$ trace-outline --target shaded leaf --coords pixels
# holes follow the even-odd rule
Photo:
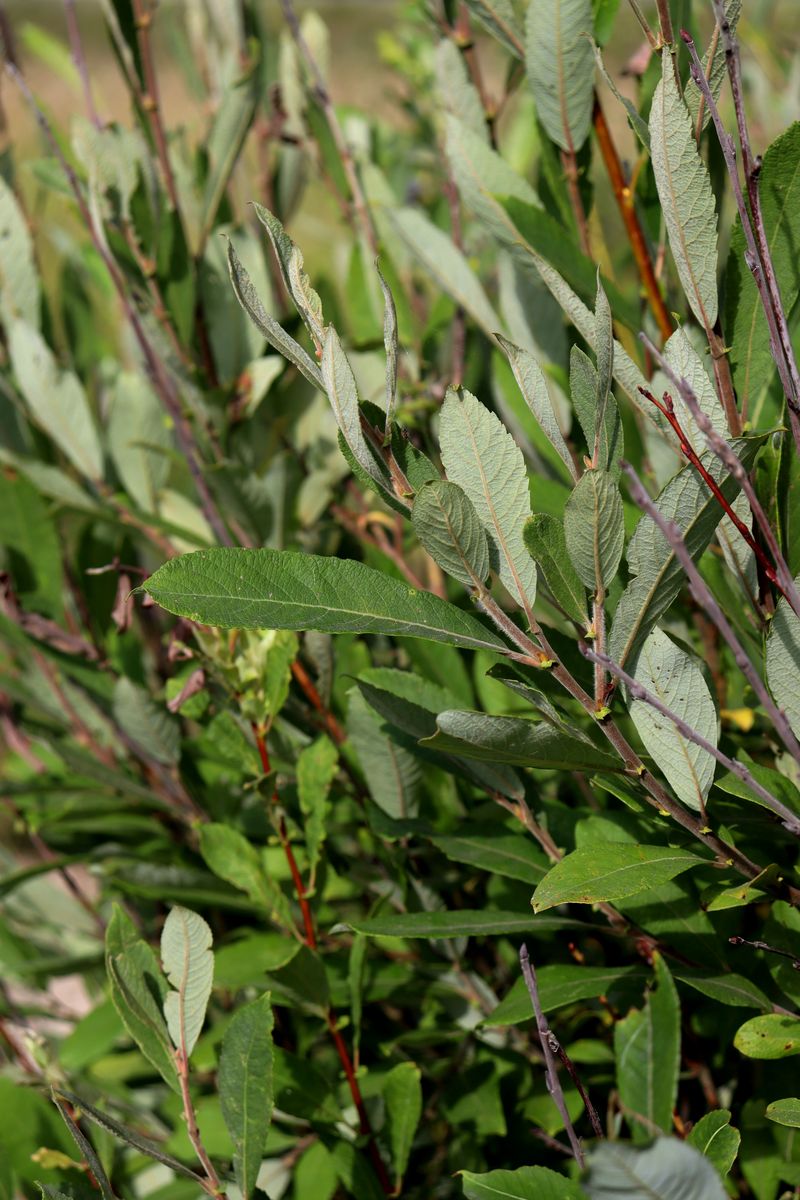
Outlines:
[[[180,724],[165,708],[156,704],[145,689],[141,688],[123,675],[115,683],[112,705],[115,720],[124,731],[140,748],[147,756],[165,764],[175,764],[178,760],[180,748]]]
[[[635,1141],[648,1140],[655,1126],[668,1133],[672,1127],[672,1115],[677,1096],[681,1041],[679,1000],[672,977],[661,955],[656,953],[654,957],[655,988],[647,993],[644,1008],[632,1012],[614,1025],[614,1045],[617,1083],[621,1104],[627,1113]],[[643,1118],[641,1125],[636,1117]]]
[[[627,1200],[726,1200],[726,1194],[719,1176],[709,1161],[690,1145],[675,1138],[658,1138],[649,1146],[637,1148],[618,1142],[602,1142],[588,1158],[588,1171],[580,1182],[590,1200],[617,1200],[624,1195]]]
[[[577,471],[571,455],[557,422],[543,372],[533,355],[522,349],[498,333],[495,337],[506,355],[510,364],[521,393],[529,409],[556,452],[562,460],[573,479],[577,479]]]
[[[272,1039],[273,1017],[269,992],[254,1001],[238,1009],[227,1029],[222,1043],[217,1078],[222,1114],[234,1147],[234,1171],[237,1183],[245,1199],[253,1193],[262,1158],[273,1107],[272,1070]]]
[[[601,967],[549,964],[537,969],[537,980],[543,1012],[547,1013],[568,1005],[606,995],[617,984],[644,981],[645,975],[641,968],[628,966]],[[486,1024],[493,1027],[516,1024],[534,1018],[532,1004],[524,979],[518,978],[498,1007],[486,1018]],[[538,922],[550,919],[536,917],[533,931],[540,927]]]
[[[511,0],[466,0],[468,8],[487,30],[491,33],[513,54],[520,59],[524,57],[523,38]]]
[[[0,177],[0,316],[4,325],[8,326],[18,318],[34,329],[39,327],[40,292],[39,278],[34,259],[33,244],[27,224],[14,193],[4,178]]]
[[[539,928],[544,930],[569,927],[571,923],[567,922],[566,926],[563,918],[555,918],[555,925],[549,925],[550,918],[542,918],[542,922],[532,915],[509,913],[487,909],[471,910],[458,910],[385,914],[373,917],[350,918],[347,923],[350,928],[371,937],[430,938],[438,939],[503,934],[530,933]]]
[[[466,824],[461,833],[441,836],[431,836],[430,841],[451,860],[477,867],[491,874],[520,880],[530,884],[537,884],[546,872],[548,863],[543,854],[524,833],[505,832],[491,826],[472,827]]]
[[[390,817],[397,820],[414,817],[418,811],[422,784],[422,766],[418,758],[384,732],[381,721],[359,692],[353,689],[348,702],[347,723],[349,738],[356,752],[372,798],[377,806]]]
[[[546,723],[535,723],[524,718],[496,717],[481,713],[450,710],[440,713],[437,719],[437,734],[423,740],[422,744],[469,758],[547,769],[614,771],[620,770],[620,760],[585,741],[570,737]]]
[[[305,833],[310,875],[309,888],[313,890],[316,872],[326,834],[326,822],[329,809],[328,794],[338,766],[338,749],[326,736],[322,736],[301,752],[297,761],[297,782],[300,807],[305,819]]]

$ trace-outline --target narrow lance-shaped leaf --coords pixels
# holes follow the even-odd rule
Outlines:
[[[366,473],[377,481],[383,481],[383,475],[367,443],[361,427],[361,415],[357,388],[354,375],[337,333],[330,325],[325,333],[321,365],[323,381],[340,430],[354,458]]]
[[[506,355],[526,404],[545,435],[565,465],[572,478],[577,481],[577,470],[557,421],[543,372],[535,358],[525,350],[517,346],[497,332],[495,337]]]
[[[253,323],[271,345],[298,369],[313,386],[325,393],[325,387],[320,369],[307,353],[280,325],[265,309],[255,290],[249,275],[240,260],[234,248],[233,243],[228,241],[228,263],[231,280],[237,299]]]
[[[617,606],[609,638],[609,653],[619,665],[624,665],[679,593],[685,578],[676,556],[652,520],[642,516],[629,544],[627,558],[629,569],[636,576],[628,585]],[[656,502],[659,510],[667,519],[675,521],[682,533],[689,553],[695,560],[706,549],[723,514],[721,506],[691,465],[687,465],[660,493]],[[732,503],[739,491],[739,484],[711,454],[703,456],[703,464],[718,484],[726,500]],[[732,447],[746,470],[750,470],[765,439],[763,435],[734,441]]]
[[[422,1115],[422,1093],[420,1069],[412,1062],[404,1062],[393,1068],[386,1077],[383,1088],[383,1096],[386,1109],[389,1142],[391,1147],[392,1161],[396,1183],[396,1194],[401,1195],[403,1177],[407,1168],[415,1133]]]
[[[586,590],[569,557],[562,521],[548,514],[536,513],[525,524],[523,535],[526,547],[544,576],[547,586],[553,597],[567,615],[585,629],[589,623],[586,602]]]
[[[713,194],[708,173],[694,140],[691,118],[677,87],[670,50],[665,47],[662,51],[662,76],[653,98],[650,117],[651,153],[653,168],[672,253],[682,286],[694,315],[704,328],[711,329],[716,322],[718,307],[716,274],[717,268],[717,221]]]
[[[614,402],[611,392],[613,377],[614,345],[612,312],[600,279],[600,273],[598,268],[595,313],[595,349],[597,366],[596,379],[596,405],[594,445],[592,457],[594,466],[608,470],[608,446],[603,456],[603,444],[607,410]]]
[[[0,178],[0,315],[4,324],[9,325],[15,318],[20,318],[33,328],[39,328],[40,293],[39,278],[34,259],[33,244],[26,221],[13,192],[4,178]]]
[[[703,72],[707,80],[711,93],[715,100],[719,96],[726,73],[726,58],[723,38],[721,37],[719,27],[715,25],[708,48],[702,60]],[[684,98],[691,115],[693,125],[696,129],[702,96],[701,92],[694,80],[690,77],[685,83]],[[725,0],[725,14],[732,34],[735,34],[741,12],[742,0]],[[701,124],[701,131],[706,127],[711,115],[708,105],[703,102],[703,112]]]
[[[524,57],[523,35],[517,21],[517,17],[511,0],[466,0],[468,9],[481,23],[494,36],[514,55],[520,59]]]
[[[194,912],[181,906],[170,909],[162,931],[161,953],[164,969],[173,990],[168,993],[164,1002],[164,1011],[170,1035],[177,1050],[187,1059],[191,1055],[203,1025],[213,980],[214,965],[211,930],[203,918]]]
[[[381,271],[380,266],[376,263],[379,278],[384,299],[384,324],[383,329],[386,360],[386,419],[384,444],[388,444],[394,422],[397,402],[398,344],[398,326],[396,306],[391,290]]]
[[[206,624],[230,628],[256,628],[315,629],[325,632],[383,633],[420,637],[469,648],[504,649],[504,643],[477,618],[427,592],[417,592],[404,583],[357,562],[268,549],[254,550],[224,548],[197,552],[168,561],[142,586],[166,610]]]
[[[245,1200],[253,1194],[262,1159],[273,1107],[272,1054],[273,1016],[269,992],[240,1008],[234,1015],[223,1040],[219,1062],[218,1085],[222,1115],[234,1146],[233,1166],[237,1184]]]
[[[453,711],[443,711],[437,718],[437,733],[422,740],[421,745],[470,758],[475,758],[496,763],[506,763],[545,769],[616,771],[620,769],[619,760],[589,742],[570,737],[546,722],[536,723],[523,718],[492,716],[480,713]]]
[[[262,205],[255,203],[254,208],[257,216],[268,232],[286,288],[315,342],[321,346],[324,336],[324,326],[321,302],[304,269],[303,256],[299,248],[287,234],[279,220]]]
[[[589,904],[628,897],[665,883],[689,868],[703,864],[705,860],[684,850],[630,843],[607,842],[579,848],[561,859],[548,873],[536,889],[533,901],[534,912],[540,912],[563,903],[580,903]]]
[[[715,706],[703,674],[697,661],[680,648],[662,630],[655,628],[648,636],[638,654],[633,674],[636,680],[666,706],[713,745],[717,745],[717,716]],[[646,748],[665,776],[676,796],[691,809],[701,811],[714,777],[716,761],[710,752],[683,736],[672,722],[644,700],[629,700],[630,716]]]
[[[53,1092],[53,1100],[68,1130],[80,1152],[82,1159],[93,1178],[104,1200],[117,1200],[103,1165],[91,1141],[73,1118],[68,1106],[57,1094]]]
[[[619,464],[624,448],[624,433],[618,407],[610,391],[605,391],[602,404],[598,400],[602,389],[599,373],[586,354],[577,346],[573,346],[570,355],[570,389],[572,402],[586,440],[588,456],[597,468],[608,472],[614,479],[618,479],[621,473]]]
[[[528,77],[540,121],[551,140],[564,150],[575,151],[580,149],[589,133],[594,95],[594,62],[592,48],[593,20],[591,0],[533,0],[528,9],[526,32],[526,63]]]
[[[593,591],[607,587],[616,575],[624,546],[624,526],[622,502],[618,487],[606,471],[588,470],[581,479],[567,502],[564,517],[565,538],[569,556],[582,583]]]
[[[498,418],[466,390],[460,393],[450,390],[442,407],[440,421],[440,444],[442,459],[449,479],[459,485],[469,497],[488,536],[491,565],[509,592],[530,618],[536,590],[536,570],[523,542],[523,526],[530,514],[530,503],[527,473],[521,451]]]
[[[322,736],[301,752],[297,761],[297,782],[300,807],[305,819],[305,833],[309,867],[309,891],[314,888],[317,868],[326,834],[326,820],[329,809],[328,797],[338,764],[338,752],[336,746],[326,737]]]
[[[495,1170],[478,1175],[468,1171],[461,1172],[465,1200],[544,1200],[585,1200],[584,1195],[578,1185],[557,1172],[541,1166],[519,1168],[515,1170]]]
[[[632,1115],[630,1120],[634,1141],[649,1141],[655,1126],[667,1133],[672,1129],[672,1115],[677,1095],[681,1037],[679,1000],[673,979],[661,955],[656,953],[654,957],[655,988],[647,994],[643,1009],[632,1011],[614,1026],[614,1045],[619,1096],[624,1110],[642,1118],[641,1123]]]
[[[450,38],[442,38],[436,49],[435,65],[438,102],[446,112],[450,113],[465,125],[486,144],[490,140],[484,107],[478,91],[471,79],[462,53]]]
[[[608,87],[616,98],[626,110],[631,128],[635,132],[645,149],[650,150],[650,135],[648,126],[633,102],[621,93],[613,77],[606,69],[600,48],[597,44],[593,42],[593,48],[596,65]]]
[[[427,482],[416,494],[411,515],[412,524],[421,544],[441,568],[468,587],[482,588],[490,569],[489,546],[486,533],[469,498],[459,486],[446,480]]]
[[[784,712],[796,736],[800,737],[800,620],[785,597],[779,601],[772,621],[770,633],[766,643],[766,668],[767,680],[775,702]],[[800,574],[795,580],[796,586],[800,586]]]

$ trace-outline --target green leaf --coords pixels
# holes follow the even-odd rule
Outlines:
[[[326,736],[322,736],[302,751],[297,760],[297,782],[300,807],[305,819],[305,834],[310,876],[308,890],[314,889],[316,872],[321,856],[321,849],[326,837],[326,822],[330,806],[328,799],[331,785],[336,774],[338,762],[338,749]]]
[[[280,325],[266,310],[258,296],[249,275],[240,260],[231,241],[228,241],[228,263],[232,286],[240,304],[253,323],[271,345],[299,370],[313,386],[323,392],[326,390],[320,369],[307,353]]]
[[[590,460],[594,459],[596,452],[599,466],[616,480],[620,474],[619,464],[624,448],[623,430],[618,408],[613,397],[608,394],[602,408],[598,403],[601,386],[598,372],[586,354],[577,346],[573,346],[570,355],[570,388],[572,402],[585,437]],[[597,429],[598,418],[601,422],[599,435]]]
[[[689,985],[702,994],[722,1004],[735,1007],[759,1008],[765,1011],[771,1009],[771,1001],[759,987],[749,979],[731,972],[712,976],[704,969],[678,968],[673,973],[676,978]]]
[[[524,526],[523,535],[526,547],[542,573],[552,597],[568,616],[584,629],[589,625],[585,589],[572,563],[568,553],[563,523],[549,514],[537,513],[531,516]]]
[[[593,45],[596,65],[609,89],[626,110],[629,124],[645,149],[649,151],[650,147],[650,135],[648,125],[639,112],[635,104],[621,93],[614,78],[607,70],[600,49],[603,44],[603,40],[596,25],[596,37],[600,45]],[[595,0],[595,4],[603,4],[606,0]]]
[[[740,1132],[730,1124],[731,1112],[725,1109],[720,1109],[705,1114],[693,1127],[687,1139],[688,1143],[705,1156],[714,1166],[723,1179],[728,1175],[736,1158],[741,1140]]]
[[[705,860],[686,851],[664,847],[617,842],[606,842],[580,848],[567,855],[554,866],[536,889],[533,901],[534,912],[539,912],[563,903],[595,903],[631,896],[669,881],[689,868],[705,864]]]
[[[614,1025],[614,1042],[617,1082],[621,1104],[628,1117],[635,1141],[649,1140],[654,1126],[668,1133],[672,1127],[672,1115],[677,1096],[681,1041],[679,1000],[672,977],[661,955],[656,953],[654,957],[655,988],[647,993],[644,1008],[632,1012]]]
[[[209,168],[203,194],[199,244],[194,251],[198,257],[213,226],[221,202],[250,127],[257,97],[258,73],[258,61],[251,48],[249,62],[241,75],[227,84],[222,91],[220,104],[216,111],[206,144],[209,161]]]
[[[768,326],[753,276],[744,259],[746,244],[740,221],[736,220],[725,275],[725,323],[726,339],[731,348],[731,367],[738,397],[750,420],[758,425],[765,396],[776,370],[770,349]],[[795,121],[766,149],[759,177],[759,193],[765,230],[777,281],[785,311],[791,313],[800,292],[800,266],[797,253],[800,224],[800,123]]]
[[[794,1098],[787,1098],[771,1102],[766,1109],[765,1116],[770,1120],[781,1125],[794,1128],[800,1128],[800,1099]]]
[[[412,509],[411,520],[420,543],[442,569],[468,587],[481,589],[490,571],[489,546],[486,533],[468,496],[457,484],[444,480],[428,482],[417,492]]]
[[[28,570],[14,573],[14,584],[17,594],[25,597],[33,610],[47,612],[56,618],[63,615],[63,593],[62,552],[56,526],[50,514],[49,506],[34,485],[23,474],[12,479],[0,470],[0,545],[24,556]]]
[[[609,654],[623,667],[679,593],[686,579],[676,556],[653,521],[644,515],[639,521],[628,548],[627,559],[630,572],[636,576],[627,586],[616,609],[609,639]],[[656,502],[659,511],[668,519],[676,522],[683,535],[689,553],[695,561],[706,549],[722,516],[721,506],[690,464],[670,481],[658,496]],[[724,497],[731,503],[739,492],[739,485],[712,455],[704,455],[703,464],[718,484]],[[764,436],[734,440],[732,447],[747,471],[751,470],[764,440]]]
[[[62,1118],[80,1153],[81,1160],[85,1163],[87,1169],[91,1174],[104,1200],[117,1200],[114,1193],[102,1162],[99,1158],[91,1141],[73,1118],[68,1106],[53,1092],[53,1100]]]
[[[420,1069],[413,1062],[403,1062],[393,1068],[384,1079],[382,1093],[386,1109],[386,1121],[397,1195],[401,1195],[403,1178],[406,1172],[416,1130],[422,1115],[423,1101]]]
[[[100,1128],[147,1156],[163,1164],[173,1171],[191,1179],[196,1183],[201,1182],[201,1177],[196,1173],[171,1155],[167,1154],[158,1144],[142,1136],[137,1132],[119,1123],[107,1113],[100,1110],[72,1092],[58,1088],[55,1095],[64,1099],[76,1109],[79,1117],[85,1117]]]
[[[472,910],[458,910],[385,914],[373,917],[348,918],[347,926],[370,937],[431,938],[437,939],[504,934],[529,934],[540,928],[544,930],[565,927],[563,918],[556,918],[557,925],[546,925],[550,918],[543,918],[541,923],[532,915],[503,912],[487,909]]]
[[[303,255],[299,248],[286,233],[280,221],[260,203],[254,203],[253,207],[259,220],[266,229],[273,247],[285,286],[316,344],[322,345],[325,335],[321,302],[319,296],[312,286],[304,267]]]
[[[393,294],[377,263],[376,267],[384,300],[384,320],[383,324],[384,346],[386,357],[386,403],[385,442],[390,441],[392,428],[394,424],[397,401],[398,345],[398,317]]]
[[[511,0],[466,0],[469,10],[491,34],[513,54],[520,59],[524,57],[523,38]]]
[[[422,782],[422,765],[418,758],[384,731],[382,722],[360,693],[354,689],[350,695],[347,714],[347,726],[349,739],[356,752],[373,801],[385,814],[396,821],[415,817],[418,811]]]
[[[225,1033],[220,1054],[217,1080],[222,1114],[234,1147],[233,1163],[236,1180],[245,1200],[253,1193],[262,1158],[273,1107],[272,1064],[272,1039],[273,1017],[269,992],[237,1010]]]
[[[778,603],[766,643],[765,665],[767,680],[775,702],[784,712],[794,733],[800,738],[800,688],[797,683],[800,678],[800,620],[784,596]],[[794,582],[800,585],[800,574]]]
[[[703,71],[714,99],[718,98],[727,72],[724,39],[720,36],[718,26],[715,25],[710,46],[702,58]],[[696,128],[702,94],[691,76],[685,83],[684,98],[691,115],[693,127]],[[725,14],[732,34],[735,34],[741,12],[742,0],[725,0]],[[711,115],[707,104],[703,103],[701,130],[706,128]]]
[[[569,737],[545,722],[535,723],[524,718],[491,716],[481,713],[450,710],[438,714],[436,734],[423,740],[421,744],[442,751],[492,762],[516,764],[541,769],[616,771],[620,769],[620,760],[590,743]]]
[[[213,626],[246,628],[316,629],[325,632],[349,632],[403,634],[466,647],[498,650],[504,643],[475,618],[430,593],[416,591],[407,585],[361,563],[292,552],[225,548],[191,553],[166,562],[142,587],[166,610]]]
[[[800,1019],[792,1016],[785,1016],[775,1013],[770,1013],[751,1018],[738,1029],[734,1038],[734,1046],[744,1055],[749,1058],[764,1060],[779,1059],[800,1053]]]
[[[34,257],[33,244],[26,221],[13,192],[5,178],[0,177],[0,317],[7,328],[18,318],[32,328],[38,328],[40,317],[40,285]]]
[[[110,455],[123,486],[140,509],[147,513],[156,513],[159,493],[166,484],[170,470],[171,439],[161,404],[148,384],[140,375],[129,372],[119,372],[113,388],[107,432]]]
[[[436,68],[437,99],[443,109],[458,120],[487,145],[489,140],[489,132],[484,108],[478,90],[472,82],[462,53],[451,38],[443,38],[436,47]]]
[[[586,1000],[595,1000],[617,985],[643,981],[645,976],[641,968],[629,966],[599,967],[553,964],[537,969],[537,980],[543,1012],[547,1013]],[[512,1025],[534,1018],[530,996],[524,980],[519,977],[498,1006],[485,1020],[489,1027]],[[538,919],[546,922],[546,918],[535,918],[534,931],[539,928]]]
[[[202,1028],[213,981],[214,963],[211,931],[206,922],[195,912],[176,905],[169,913],[163,927],[161,939],[161,954],[164,970],[173,990],[168,993],[164,1001],[164,1011],[170,1035],[177,1050],[188,1059],[196,1043]]]
[[[522,395],[530,411],[556,452],[564,463],[571,477],[577,481],[577,470],[556,419],[544,375],[536,359],[529,353],[498,333],[494,336],[507,357]]]
[[[667,707],[713,745],[717,745],[717,715],[715,705],[698,662],[678,646],[658,627],[650,632],[637,656],[633,674],[634,678]],[[644,700],[628,700],[629,713],[647,751],[663,773],[677,797],[690,808],[701,812],[714,777],[716,761],[709,752],[683,736],[672,722]]]
[[[536,213],[540,212],[540,201],[534,189],[489,143],[487,138],[455,116],[448,116],[445,121],[445,144],[448,162],[464,204],[478,219],[488,232],[501,243],[513,247],[516,238],[516,232],[512,221],[497,197],[513,198],[515,202]],[[497,322],[490,332],[494,333],[500,326]]]
[[[526,25],[526,64],[529,83],[535,100],[538,116],[549,138],[564,150],[575,151],[580,149],[589,134],[594,96],[594,62],[592,49],[593,19],[591,0],[537,0],[529,6]]]
[[[582,583],[593,591],[609,585],[615,577],[621,559],[624,546],[624,524],[622,500],[617,486],[607,471],[587,470],[573,491],[566,505],[564,517],[564,532],[569,557]]]
[[[136,928],[120,907],[115,905],[106,932],[105,953],[112,1000],[128,1033],[147,1059],[175,1092],[179,1091],[177,1071],[162,1007],[168,988],[154,952],[139,936]]]
[[[516,879],[529,884],[538,884],[547,870],[546,860],[541,852],[524,833],[505,832],[495,826],[477,826],[465,825],[462,833],[443,836],[431,836],[430,841],[451,860],[476,867],[493,875]]]
[[[635,1200],[726,1200],[726,1192],[718,1175],[711,1163],[692,1146],[675,1138],[659,1137],[647,1147],[638,1148],[619,1142],[603,1142],[589,1155],[587,1172],[580,1182],[589,1200]]]
[[[523,1167],[513,1171],[505,1170],[496,1170],[483,1174],[474,1174],[468,1171],[460,1172],[466,1200],[581,1200],[583,1194],[577,1184],[549,1169],[538,1166],[534,1167]]]
[[[91,481],[101,480],[103,473],[103,457],[95,422],[84,390],[77,376],[69,371],[61,371],[45,341],[35,329],[21,320],[13,321],[8,331],[8,350],[14,375],[34,420],[53,440],[77,469]]]
[[[280,909],[276,886],[266,876],[260,856],[254,846],[236,829],[220,823],[206,822],[199,827],[200,852],[205,862],[214,874],[247,894],[252,901],[271,915]]]
[[[457,303],[490,338],[501,324],[488,299],[482,286],[463,253],[455,246],[450,236],[431,222],[423,212],[409,207],[389,209],[389,217],[392,225],[408,248],[425,268],[439,287]]]
[[[124,731],[141,749],[147,756],[161,763],[171,765],[177,763],[180,751],[180,724],[165,708],[156,704],[145,689],[141,688],[123,675],[115,682],[112,706],[115,720]]]
[[[330,325],[325,332],[321,366],[324,385],[340,430],[355,460],[369,477],[377,481],[382,481],[384,475],[367,443],[361,427],[361,415],[357,388],[353,371],[334,328]]]
[[[708,172],[694,140],[691,118],[676,84],[672,56],[668,47],[662,49],[662,77],[653,97],[649,122],[652,164],[671,249],[682,287],[693,313],[704,329],[714,328],[718,311],[717,282],[717,220],[713,194]]]
[[[511,595],[530,617],[536,590],[536,568],[525,547],[522,528],[530,514],[530,497],[527,473],[521,451],[498,418],[467,391],[458,392],[450,390],[440,412],[440,447],[442,459],[449,480],[459,485],[470,499],[489,539],[491,565]]]

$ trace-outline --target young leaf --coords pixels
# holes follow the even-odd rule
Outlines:
[[[404,1062],[393,1068],[386,1076],[383,1086],[383,1097],[386,1108],[388,1135],[396,1184],[395,1189],[397,1195],[401,1195],[403,1178],[406,1172],[416,1130],[422,1115],[423,1102],[420,1069],[413,1062]]]
[[[121,909],[115,905],[106,931],[105,956],[112,1000],[126,1030],[143,1054],[175,1092],[179,1091],[177,1072],[162,1007],[168,988],[154,952],[139,936],[135,926]]]
[[[579,848],[561,859],[548,873],[536,889],[533,900],[534,912],[540,912],[563,903],[591,904],[630,896],[661,885],[690,868],[702,865],[706,860],[681,849],[617,842],[607,842]]]
[[[392,292],[380,269],[380,265],[376,265],[384,300],[384,345],[386,357],[386,406],[385,443],[391,439],[391,433],[394,422],[397,402],[398,346],[398,321],[396,308]]]
[[[520,59],[524,57],[524,51],[522,31],[518,26],[516,14],[511,0],[466,0],[467,6],[472,13],[490,33],[514,55]]]
[[[765,663],[767,680],[775,702],[784,712],[795,734],[800,738],[800,688],[797,683],[800,678],[800,620],[784,596],[778,603],[766,643],[766,654]],[[800,585],[800,574],[794,582]]]
[[[490,338],[501,323],[489,301],[482,286],[463,253],[455,246],[450,236],[433,224],[423,212],[409,207],[392,209],[389,214],[392,225],[411,251],[427,270],[437,285],[458,304]]]
[[[303,254],[285,231],[280,221],[262,205],[254,203],[256,215],[266,229],[274,250],[286,288],[315,342],[319,345],[323,343],[325,333],[321,302],[304,269]]]
[[[235,294],[240,304],[253,323],[271,345],[299,370],[311,384],[322,392],[326,390],[320,369],[307,353],[280,325],[265,309],[246,270],[240,260],[231,241],[228,241],[228,262],[230,277]]]
[[[530,618],[536,590],[536,570],[523,542],[523,527],[530,514],[530,499],[527,473],[521,451],[498,418],[466,390],[460,393],[450,390],[442,407],[440,418],[440,446],[442,459],[449,480],[459,485],[470,499],[489,539],[491,565],[511,595]]]
[[[474,617],[426,592],[416,592],[407,585],[358,562],[267,549],[251,550],[226,548],[191,553],[166,562],[142,587],[166,610],[207,624],[230,628],[254,628],[315,629],[326,632],[386,633],[421,637],[465,647],[498,650],[504,643]]]
[[[637,1148],[618,1142],[602,1141],[591,1154],[587,1163],[587,1172],[580,1182],[589,1200],[617,1200],[624,1195],[627,1200],[726,1200],[726,1193],[719,1176],[709,1161],[689,1144],[676,1138],[659,1137],[648,1146]]]
[[[655,988],[647,993],[644,1008],[633,1010],[614,1026],[614,1046],[619,1096],[624,1110],[628,1113],[634,1141],[649,1141],[654,1127],[669,1132],[672,1128],[672,1115],[677,1096],[681,1038],[679,1000],[673,980],[661,954],[654,954]]]
[[[624,546],[624,525],[622,501],[618,488],[607,471],[599,470],[587,470],[573,491],[567,503],[564,515],[564,534],[569,557],[582,583],[593,591],[609,585],[616,575]]]
[[[269,992],[237,1010],[225,1033],[220,1054],[218,1073],[218,1085],[222,1115],[234,1146],[233,1166],[237,1184],[245,1200],[252,1196],[260,1167],[273,1107],[272,1064],[272,1039],[273,1017]]]
[[[672,56],[668,47],[662,49],[662,77],[654,94],[650,113],[651,160],[673,257],[684,292],[694,315],[705,329],[713,328],[717,318],[718,304],[716,275],[717,267],[717,221],[713,194],[708,173],[694,140],[691,118],[676,84]]]
[[[544,375],[536,359],[530,354],[498,333],[494,335],[506,355],[526,404],[545,435],[565,465],[572,478],[577,482],[577,470],[556,419]]]
[[[164,1001],[164,1012],[172,1041],[177,1050],[187,1060],[191,1054],[202,1028],[213,981],[214,964],[211,931],[206,922],[194,912],[179,905],[170,910],[164,925],[161,938],[161,954],[164,970],[173,990],[168,993]]]
[[[33,244],[27,224],[14,194],[5,178],[0,177],[0,317],[7,328],[18,318],[34,329],[38,328],[40,316],[40,293],[39,278],[34,259]]]
[[[489,546],[486,533],[469,498],[457,484],[444,480],[424,484],[416,494],[411,515],[412,524],[421,544],[441,568],[469,588],[475,587],[481,590],[490,570]]]
[[[330,325],[325,333],[321,365],[323,381],[340,430],[354,458],[365,472],[374,480],[382,480],[383,473],[366,442],[362,429],[358,393],[353,372],[335,329]]]
[[[467,1171],[461,1172],[461,1179],[466,1200],[498,1200],[503,1197],[509,1200],[582,1200],[583,1193],[576,1183],[546,1167],[521,1167],[516,1170],[496,1170],[483,1174],[477,1174]]]
[[[443,751],[496,763],[507,763],[544,769],[617,771],[621,766],[617,758],[595,747],[592,743],[568,736],[544,722],[538,723],[522,718],[492,716],[475,712],[445,711],[438,715],[436,735],[423,739],[421,744]]]
[[[774,1013],[770,1013],[751,1018],[738,1029],[734,1038],[734,1046],[745,1056],[753,1059],[766,1060],[779,1059],[800,1053],[800,1018]]]
[[[305,819],[305,834],[310,876],[309,888],[314,889],[316,872],[326,834],[326,821],[329,809],[328,795],[338,765],[338,749],[326,736],[322,736],[302,751],[297,759],[297,784],[300,807]]]
[[[598,372],[585,353],[578,346],[573,346],[570,355],[570,391],[574,408],[585,437],[590,459],[595,459],[599,469],[607,471],[615,481],[620,475],[619,461],[623,455],[624,443],[623,429],[617,403],[609,392],[602,406],[598,403],[601,387]]]
[[[659,530],[649,518],[642,516],[629,544],[627,558],[629,569],[635,577],[628,585],[617,606],[609,638],[609,654],[623,667],[679,593],[685,578],[675,555]],[[675,521],[681,531],[690,554],[695,561],[707,547],[722,516],[721,506],[691,465],[687,465],[659,494],[656,504],[666,518]],[[712,455],[706,455],[702,460],[728,502],[734,501],[740,486]],[[731,445],[747,471],[751,469],[764,440],[764,436],[736,440]]]
[[[715,705],[698,662],[675,644],[662,630],[655,628],[648,636],[637,656],[633,674],[635,679],[712,744],[717,745],[717,717]],[[683,736],[671,721],[642,700],[632,700],[628,705],[631,718],[647,750],[664,774],[676,796],[690,808],[701,812],[714,777],[716,761],[709,752]]]
[[[544,576],[548,588],[554,599],[568,615],[584,629],[589,625],[585,589],[568,555],[563,522],[549,515],[538,513],[530,517],[524,527],[523,535],[526,547]]]
[[[714,1166],[723,1179],[728,1175],[738,1154],[741,1138],[739,1131],[730,1124],[731,1114],[727,1109],[719,1109],[705,1114],[693,1127],[687,1139],[688,1143],[705,1156]],[[769,1105],[765,1115],[770,1118]]]
[[[35,422],[46,432],[80,472],[92,481],[101,480],[103,473],[103,456],[93,416],[84,390],[77,376],[71,372],[60,370],[46,342],[33,327],[17,319],[8,330],[8,350],[14,375]]]
[[[774,1101],[767,1106],[765,1116],[770,1120],[778,1124],[792,1128],[800,1128],[800,1099],[794,1098],[787,1098]]]
[[[594,61],[592,48],[593,22],[591,0],[535,0],[528,8],[526,28],[526,64],[529,83],[535,100],[538,116],[549,138],[564,150],[574,152],[581,148],[589,133],[594,95]]]

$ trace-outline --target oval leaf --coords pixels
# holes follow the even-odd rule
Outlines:
[[[569,556],[582,583],[593,591],[608,586],[616,575],[624,546],[624,524],[622,500],[617,486],[607,471],[588,470],[582,477],[567,502],[564,515],[564,532]]]
[[[800,1018],[770,1013],[752,1018],[743,1024],[738,1030],[734,1038],[734,1046],[746,1057],[765,1060],[779,1059],[800,1053]]]
[[[657,887],[692,867],[702,865],[706,861],[686,851],[671,848],[627,843],[607,842],[579,848],[566,856],[551,869],[536,889],[533,901],[534,912],[540,912],[563,903],[595,903],[631,896],[648,889]]]
[[[592,1200],[641,1200],[726,1200],[726,1193],[719,1176],[710,1162],[692,1146],[675,1138],[659,1138],[650,1145],[640,1149],[618,1142],[604,1142],[589,1156],[587,1173],[581,1182],[586,1195]]]
[[[184,1057],[189,1058],[202,1028],[213,981],[214,965],[211,930],[203,918],[191,910],[177,906],[170,910],[162,930],[161,943],[162,965],[173,990],[168,993],[164,1001],[164,1011],[170,1035],[175,1046]]]
[[[486,533],[469,498],[459,486],[446,480],[428,482],[420,489],[415,498],[411,515],[412,524],[421,544],[442,569],[468,587],[481,588],[489,573],[490,568],[489,547]]]

